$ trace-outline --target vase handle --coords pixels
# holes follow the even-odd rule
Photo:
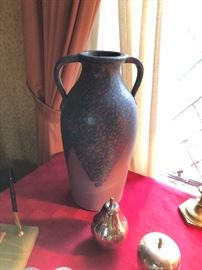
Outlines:
[[[137,69],[137,77],[133,87],[131,91],[131,95],[132,94],[134,98],[142,81],[144,70],[143,64],[142,63],[139,59],[132,57],[127,57],[126,61],[124,62],[127,63],[131,63],[135,64],[135,65]]]
[[[54,70],[54,78],[58,89],[63,99],[66,97],[66,91],[63,85],[63,83],[61,77],[61,70],[63,66],[64,65],[68,63],[79,62],[78,55],[78,54],[76,55],[71,55],[62,57],[56,64]]]

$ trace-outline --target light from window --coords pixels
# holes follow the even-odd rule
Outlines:
[[[159,171],[167,174],[172,178],[197,186],[202,184],[202,89],[202,38],[201,31],[202,19],[201,15],[202,5],[202,1],[198,0],[176,1],[173,0],[169,1],[164,1],[162,32],[160,74],[160,79],[159,84],[161,96],[160,97],[160,111],[162,112],[159,116],[159,136],[160,140],[159,147]]]

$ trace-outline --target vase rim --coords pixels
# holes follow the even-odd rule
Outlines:
[[[87,59],[91,61],[101,61],[99,60],[106,61],[117,61],[115,60],[121,61],[127,58],[127,55],[121,52],[116,51],[98,50],[86,50],[88,51],[84,51],[79,54],[81,57]]]

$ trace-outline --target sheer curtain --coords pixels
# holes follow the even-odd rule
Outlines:
[[[142,174],[152,176],[155,174],[156,164],[155,160],[156,138],[156,125],[158,109],[158,76],[159,68],[160,46],[161,27],[162,7],[162,0],[151,1],[145,0],[140,1],[128,0],[119,0],[120,35],[121,50],[129,54],[138,55],[144,65],[144,78],[141,86],[136,96],[136,98],[138,109],[138,129],[134,152],[134,155],[131,166],[132,170]],[[126,76],[123,72],[124,79],[128,82],[129,86],[134,79],[135,74],[131,67],[127,67]],[[137,53],[137,47],[139,44],[139,53]]]
[[[132,160],[130,169],[140,174],[152,176],[155,174],[156,164],[155,156],[156,138],[156,130],[158,95],[158,74],[159,68],[160,46],[161,26],[162,8],[163,0],[156,0],[152,1],[146,0],[128,0],[110,1],[111,8],[111,17],[107,13],[107,8],[109,1],[102,0],[99,12],[99,16],[93,30],[93,40],[91,37],[91,48],[111,50],[119,50],[125,53],[139,58],[144,63],[144,77],[140,88],[136,96],[136,100],[138,109],[138,128],[134,151],[134,155]],[[122,70],[123,78],[130,90],[136,78],[136,71],[133,66],[126,64]],[[97,40],[94,36],[98,33]]]

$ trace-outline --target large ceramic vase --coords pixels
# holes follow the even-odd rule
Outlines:
[[[81,207],[90,210],[100,210],[104,203],[113,197],[118,203],[122,196],[129,166],[131,160],[133,149],[136,130],[136,117],[137,119],[136,105],[134,98],[143,77],[143,64],[137,59],[118,52],[98,51],[86,51],[75,55],[65,56],[58,61],[55,67],[54,74],[56,83],[62,97],[61,112],[61,129],[65,156],[71,185],[71,189],[74,201]],[[72,62],[80,62],[82,68],[80,76],[71,90],[67,93],[63,85],[61,78],[61,70],[64,65]],[[137,77],[132,90],[128,91],[122,79],[120,67],[124,63],[134,63],[137,69]]]

